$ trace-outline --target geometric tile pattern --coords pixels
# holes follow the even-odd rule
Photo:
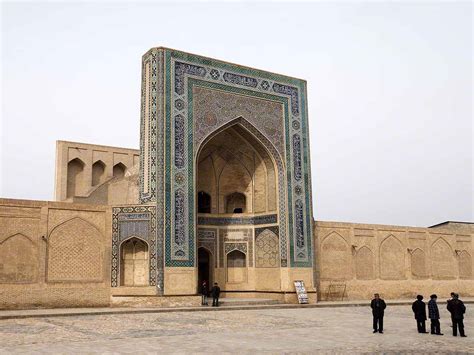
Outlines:
[[[149,269],[149,285],[157,287],[158,294],[162,294],[163,286],[163,240],[157,239],[156,226],[156,210],[155,206],[135,205],[137,206],[117,207],[113,207],[112,222],[112,252],[111,287],[118,287],[120,278],[120,265],[121,261],[120,254],[120,247],[123,242],[133,237],[136,237],[143,240],[148,244],[149,258],[150,262]]]
[[[283,179],[279,180],[279,185],[285,184],[283,199],[279,199],[279,233],[281,266],[312,267],[311,218],[312,220],[306,89],[306,83],[302,80],[244,67],[169,49],[154,48],[143,56],[144,73],[149,73],[148,89],[142,87],[142,115],[141,146],[142,152],[148,150],[149,162],[147,178],[149,194],[141,193],[141,202],[156,201],[158,230],[164,230],[165,250],[165,262],[167,266],[195,266],[196,240],[195,201],[195,156],[199,147],[195,140],[193,110],[195,101],[200,97],[193,97],[193,87],[205,87],[238,97],[246,96],[255,100],[267,100],[282,103],[283,113],[277,122],[272,118],[257,119],[250,114],[242,117],[268,141],[285,149],[275,149],[281,158]],[[203,117],[207,124],[223,118],[213,116],[211,112]],[[275,132],[270,133],[272,125],[278,128],[276,134],[284,132],[280,142],[275,141]],[[141,167],[141,191],[143,186],[145,166],[148,162],[143,161]],[[148,121],[149,138],[145,139],[143,125]],[[205,134],[205,127],[200,125],[200,135]],[[150,59],[151,69],[147,71],[145,65]],[[209,127],[208,134],[215,131],[216,127]],[[184,192],[184,196],[180,193],[176,193],[179,188]],[[229,121],[236,117],[228,117]]]

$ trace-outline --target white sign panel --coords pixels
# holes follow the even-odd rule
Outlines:
[[[298,298],[299,303],[302,304],[306,304],[309,302],[307,293],[305,288],[304,281],[300,280],[295,280],[294,283],[296,291]]]

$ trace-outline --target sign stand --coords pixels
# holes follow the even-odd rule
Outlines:
[[[295,280],[294,283],[298,299],[299,304],[308,304],[309,302],[308,296],[306,290],[304,283],[304,281],[300,280]]]

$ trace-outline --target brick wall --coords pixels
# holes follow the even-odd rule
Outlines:
[[[474,246],[473,242],[474,236],[469,230],[444,228],[425,228],[328,222],[314,222],[314,234],[316,250],[315,261],[315,279],[319,292],[319,299],[328,299],[330,289],[334,291],[345,286],[346,290],[346,298],[353,299],[370,298],[374,292],[380,293],[386,298],[402,298],[413,297],[420,293],[427,296],[433,293],[446,297],[453,291],[465,296],[474,296],[473,259]]]
[[[111,215],[109,207],[52,202],[0,199],[0,309],[11,308],[44,307],[108,306],[110,302],[110,255]]]

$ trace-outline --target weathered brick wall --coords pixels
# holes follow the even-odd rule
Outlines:
[[[11,308],[44,307],[107,306],[110,302],[110,256],[111,215],[109,207],[84,205],[56,202],[33,201],[0,199],[0,309]]]
[[[420,293],[427,296],[433,293],[447,297],[451,291],[457,292],[464,296],[474,296],[473,260],[474,242],[474,235],[467,230],[443,228],[425,228],[328,222],[314,222],[314,234],[316,251],[315,260],[315,281],[319,291],[319,299],[328,299],[328,291],[346,287],[346,298],[353,299],[370,298],[374,292],[380,293],[386,298],[402,298],[413,297]]]

